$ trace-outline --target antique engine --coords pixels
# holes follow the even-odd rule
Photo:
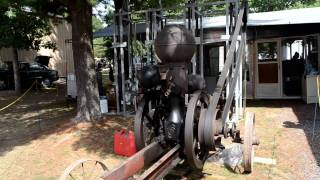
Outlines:
[[[207,93],[205,80],[202,76],[189,72],[189,68],[194,70],[195,64],[190,63],[196,51],[199,56],[200,71],[204,73],[206,69],[211,69],[217,66],[211,63],[220,63],[220,58],[209,58],[200,55],[206,54],[202,47],[204,45],[202,27],[194,29],[197,33],[200,29],[200,41],[196,43],[195,38],[189,30],[183,25],[167,25],[158,33],[153,45],[149,50],[155,50],[155,58],[159,62],[155,64],[142,67],[146,61],[141,59],[141,63],[135,63],[133,75],[140,80],[131,84],[139,84],[138,91],[133,91],[138,103],[134,123],[134,135],[136,147],[139,151],[117,168],[109,172],[105,170],[102,176],[105,179],[128,179],[135,178],[133,174],[139,173],[138,179],[162,179],[171,169],[182,161],[195,170],[201,170],[210,153],[221,154],[216,151],[224,151],[222,139],[231,137],[234,143],[242,143],[242,161],[237,161],[237,169],[242,163],[245,172],[251,172],[252,168],[254,153],[253,145],[258,145],[259,141],[255,134],[254,124],[255,118],[253,113],[245,112],[242,104],[245,100],[242,96],[242,74],[246,51],[247,1],[243,1],[240,10],[238,1],[226,1],[226,8],[229,8],[227,18],[231,21],[226,23],[231,37],[225,43],[224,62],[220,65],[224,68],[218,70],[220,74],[215,73],[215,80],[207,78],[208,83],[214,83],[214,89],[211,94]],[[116,53],[120,48],[120,59],[115,52],[115,62],[120,61],[122,78],[120,90],[125,88],[124,55],[124,49],[127,48],[129,56],[131,45],[129,34],[132,23],[137,23],[133,20],[136,13],[121,11],[114,18],[119,28],[119,39],[116,32],[118,28],[114,27],[114,47]],[[146,21],[150,26],[151,32],[146,32],[146,43],[152,42],[147,38],[150,34],[155,35],[155,31],[161,26],[166,22],[158,14],[158,10],[144,11],[142,17],[153,17]],[[240,139],[240,132],[237,128],[240,118],[245,118],[244,135]],[[188,12],[205,8],[197,8],[197,3],[192,3],[185,7]],[[128,103],[131,98],[126,98],[125,89],[122,93],[124,101],[119,101],[118,105]],[[128,34],[128,43],[123,42],[124,32]],[[189,16],[186,22],[191,25],[194,21]],[[208,8],[215,3],[219,3],[219,10],[221,2],[208,2]],[[83,161],[76,162],[83,167]],[[213,38],[206,42],[215,42]],[[201,19],[194,24],[202,23]],[[141,170],[148,167],[142,174]],[[203,68],[207,63],[211,65]],[[126,112],[125,105],[122,110]],[[129,65],[129,70],[133,68]],[[73,165],[70,167],[78,167]]]
[[[195,40],[191,33],[182,25],[170,25],[163,28],[155,40],[155,48],[156,54],[159,59],[159,64],[144,67],[141,73],[140,80],[143,96],[140,102],[136,113],[134,126],[136,145],[139,150],[145,147],[153,141],[158,141],[164,146],[169,148],[179,144],[183,150],[182,154],[184,155],[189,165],[195,169],[202,169],[210,151],[222,149],[225,147],[220,143],[222,138],[232,137],[234,142],[243,142],[240,136],[240,132],[236,127],[236,121],[228,120],[227,116],[232,118],[233,110],[232,101],[228,101],[221,95],[225,93],[216,93],[223,89],[218,80],[217,87],[213,95],[209,95],[206,91],[205,81],[201,76],[188,73],[188,68],[191,63],[192,56],[194,55],[196,46]],[[252,144],[258,144],[258,140],[255,139],[253,117],[246,123],[246,127],[244,142],[244,163],[246,171],[251,171],[252,167]],[[227,109],[228,107],[232,110]]]
[[[140,78],[140,83],[144,95],[139,105],[135,120],[135,133],[137,148],[141,149],[156,139],[165,145],[172,146],[178,143],[185,144],[185,141],[190,141],[192,148],[196,148],[193,142],[193,138],[186,140],[188,135],[187,131],[193,131],[193,128],[186,130],[186,119],[187,113],[188,95],[198,91],[199,98],[202,102],[202,106],[207,106],[208,100],[208,96],[200,90],[205,90],[205,81],[200,75],[188,75],[188,67],[195,52],[196,45],[193,35],[183,25],[170,25],[165,27],[158,35],[155,41],[155,50],[159,61],[157,65],[146,66],[142,70]],[[199,161],[203,161],[207,153],[204,148],[197,147],[202,152],[197,152],[199,157]],[[198,111],[193,113],[199,114],[201,108],[194,108]],[[202,163],[195,168],[202,169]]]
[[[156,37],[154,47],[159,60],[157,65],[146,66],[142,69],[140,79],[140,86],[142,90],[143,97],[139,103],[135,118],[134,126],[136,145],[139,150],[156,141],[168,148],[178,145],[182,147],[181,153],[185,158],[187,163],[194,169],[201,170],[207,158],[210,151],[218,151],[224,148],[220,139],[231,137],[235,143],[244,143],[243,159],[245,171],[251,172],[253,151],[252,145],[260,144],[254,133],[254,116],[247,116],[245,124],[245,132],[244,139],[240,138],[240,132],[237,128],[238,118],[234,112],[235,107],[234,102],[236,97],[234,95],[237,76],[240,71],[241,56],[239,52],[244,52],[244,41],[241,41],[239,49],[236,57],[236,67],[232,65],[234,53],[229,53],[229,51],[235,51],[236,36],[233,36],[231,46],[227,54],[225,64],[212,95],[209,95],[206,91],[206,86],[204,78],[199,75],[191,74],[188,70],[191,64],[191,60],[196,50],[196,43],[192,34],[182,25],[170,25],[163,28],[161,32]],[[226,81],[230,67],[234,68],[229,93],[225,91],[228,85]]]

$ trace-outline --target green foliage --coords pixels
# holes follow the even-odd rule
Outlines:
[[[112,44],[112,38],[110,37],[106,37],[102,38],[102,37],[100,38],[96,38],[93,40],[94,56],[97,58],[102,58],[106,57],[108,61],[109,60],[113,59],[113,49],[111,48]]]
[[[102,38],[97,38],[93,39],[93,43],[94,55],[96,58],[101,58],[106,57],[106,50],[107,52],[106,41],[107,41],[106,39],[101,37]],[[92,16],[92,23],[93,31],[96,31],[103,28],[104,26],[103,21],[96,17],[97,16]]]
[[[53,49],[55,48],[55,44],[51,42],[43,42],[41,38],[44,36],[49,35],[51,27],[48,20],[49,19],[41,18],[33,13],[30,9],[23,6],[20,6],[16,4],[6,4],[6,6],[2,3],[0,7],[0,48],[5,47],[11,47],[19,49],[33,49],[37,50],[41,47],[49,48]]]
[[[297,8],[316,7],[320,7],[320,0],[268,0],[248,0],[251,12],[261,12],[272,11],[288,9]],[[178,5],[182,5],[188,2],[188,0],[132,0],[134,1],[130,1],[132,5],[134,10],[139,10],[151,8],[158,8],[161,6],[165,8],[166,7],[170,7]],[[196,0],[197,3],[209,2],[209,0]]]
[[[320,0],[289,0],[291,1],[285,0],[267,0],[269,1],[263,0],[249,0],[249,6],[251,11],[254,12],[260,12],[275,11],[280,10],[297,8],[314,7],[320,6]]]
[[[104,38],[96,38],[94,39],[93,40],[93,46],[94,52],[94,56],[98,58],[101,58],[105,57],[105,52],[107,49],[105,45],[105,41]]]
[[[307,3],[297,2],[294,4],[293,5],[291,8],[297,9],[300,8],[307,8],[316,7],[320,7],[320,0],[313,0],[315,1],[311,1]]]
[[[178,5],[187,3],[187,0],[134,0],[130,2],[133,6],[134,11],[135,10],[139,10],[153,8],[157,8],[161,7],[166,8]]]
[[[114,11],[109,9],[107,12],[107,13],[104,18],[105,23],[108,24],[112,24],[113,22]]]
[[[105,54],[105,58],[106,56],[108,60],[110,60],[114,58],[114,52],[112,48],[111,48],[113,40],[112,37],[105,37],[104,42],[105,40],[105,45],[106,49]]]
[[[142,42],[138,40],[134,40],[132,43],[133,52],[133,56],[136,57],[141,58],[146,55],[147,55],[148,49],[149,47]]]
[[[97,16],[92,16],[92,25],[93,31],[96,31],[103,28],[104,26],[103,21],[96,17]]]

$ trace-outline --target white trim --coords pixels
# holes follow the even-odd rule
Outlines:
[[[255,81],[254,89],[255,93],[255,97],[253,98],[258,99],[263,98],[272,99],[279,98],[283,96],[282,80],[282,72],[281,53],[281,38],[273,38],[269,39],[265,39],[257,40],[255,42],[255,47],[254,52],[255,50],[255,56],[253,57],[253,61],[255,61],[255,70],[254,75],[256,76]],[[259,83],[258,64],[271,64],[273,63],[277,63],[278,65],[278,83]],[[277,61],[267,62],[263,62],[259,63],[258,60],[258,43],[263,43],[265,42],[276,42],[277,44]],[[278,85],[279,95],[280,96],[259,96],[258,90],[259,86],[260,85],[264,86],[263,85],[267,86]]]
[[[317,33],[318,39],[318,44],[317,42],[318,50],[318,72],[320,69],[320,32],[318,35]]]
[[[316,36],[318,41],[318,67],[320,71],[320,33],[316,33],[318,34],[309,34],[298,36],[290,36],[275,38],[265,39],[261,39],[253,41],[254,42],[253,51],[254,56],[252,56],[252,60],[254,64],[253,75],[254,73],[254,83],[253,87],[254,91],[254,95],[253,99],[301,99],[302,97],[302,93],[301,96],[286,96],[283,91],[283,85],[282,78],[283,80],[282,69],[282,51],[281,44],[283,40],[294,38],[300,38],[305,40],[306,38],[307,37],[312,36]],[[267,85],[267,84],[271,85],[276,83],[259,83],[258,70],[258,64],[269,64],[273,62],[262,62],[258,63],[258,43],[262,43],[260,42],[277,42],[278,44],[278,62],[279,64],[278,69],[278,77],[280,88],[280,96],[258,96],[258,84],[263,84]],[[306,50],[304,46],[304,51]],[[306,52],[303,53],[306,54]],[[275,60],[274,63],[276,63]]]

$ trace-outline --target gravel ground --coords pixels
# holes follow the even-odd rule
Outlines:
[[[223,177],[226,179],[308,179],[312,180],[316,179],[320,179],[320,113],[318,113],[318,117],[316,122],[315,135],[314,139],[312,141],[312,135],[314,111],[314,105],[308,105],[300,100],[256,100],[256,101],[247,101],[247,111],[255,112],[256,124],[256,132],[260,138],[260,145],[255,148],[255,156],[258,157],[276,159],[276,165],[267,165],[254,163],[254,171],[250,174],[238,174],[223,166],[220,166],[212,162],[207,162],[204,169],[204,172],[210,175]],[[240,121],[240,127],[244,125],[244,121]]]
[[[257,120],[264,119],[263,116],[270,117],[275,121],[274,127],[279,128],[279,132],[274,137],[276,142],[274,154],[278,161],[281,168],[290,170],[286,175],[286,178],[291,179],[320,179],[320,114],[318,110],[315,126],[314,125],[314,112],[315,104],[308,105],[299,100],[293,100],[273,101],[263,100],[265,101],[248,103],[249,109],[256,113]],[[314,137],[312,139],[313,133],[313,127],[315,127]],[[263,112],[261,108],[264,108]]]

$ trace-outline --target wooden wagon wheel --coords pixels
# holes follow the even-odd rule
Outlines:
[[[248,173],[252,172],[253,168],[254,151],[253,144],[256,144],[256,140],[257,142],[255,135],[255,120],[254,113],[248,112],[246,115],[245,125],[244,144],[243,160],[244,164],[244,171]]]
[[[68,166],[60,177],[59,180],[76,180],[74,179],[81,180],[88,180],[99,179],[103,172],[108,171],[108,169],[106,165],[102,162],[97,160],[91,159],[80,159]]]

